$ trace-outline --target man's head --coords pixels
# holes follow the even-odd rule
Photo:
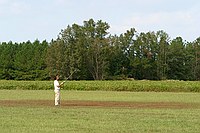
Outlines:
[[[58,73],[55,77],[55,80],[59,80],[59,76]]]

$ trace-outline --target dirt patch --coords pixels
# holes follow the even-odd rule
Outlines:
[[[136,108],[134,109],[141,108],[162,108],[177,109],[196,108],[200,108],[200,104],[196,103],[196,104],[185,103],[171,102],[132,102],[106,101],[84,101],[72,100],[70,101],[62,101],[61,103],[61,107],[101,107],[111,108],[115,107],[124,108]],[[19,106],[36,107],[40,106],[47,107],[54,107],[54,101],[52,100],[0,100],[0,106],[4,106],[11,107]]]

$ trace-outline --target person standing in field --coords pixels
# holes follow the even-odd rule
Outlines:
[[[59,75],[57,75],[55,76],[54,85],[55,99],[55,106],[61,105],[60,104],[60,88],[63,84],[64,83],[59,84],[58,79],[59,81]]]

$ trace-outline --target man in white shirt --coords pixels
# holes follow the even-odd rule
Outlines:
[[[58,79],[59,81],[59,77],[57,74],[54,81],[54,85],[55,99],[55,106],[61,105],[60,104],[60,88],[63,83],[59,84]]]

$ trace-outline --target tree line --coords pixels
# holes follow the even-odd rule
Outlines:
[[[55,74],[59,74],[63,80],[70,75],[76,70],[78,70],[69,78],[76,80],[89,80],[126,79],[128,78],[142,80],[140,79],[157,80],[171,79],[178,80],[200,80],[200,37],[192,42],[186,42],[181,36],[171,40],[168,34],[164,31],[150,32],[145,33],[143,32],[139,33],[133,28],[119,35],[111,35],[108,31],[110,27],[108,23],[99,20],[96,22],[92,19],[83,22],[83,25],[74,24],[72,25],[68,25],[66,29],[61,30],[56,40],[52,40],[51,42],[35,40],[33,43],[29,41],[20,43],[6,42],[0,42],[0,79],[25,80],[50,80]]]

